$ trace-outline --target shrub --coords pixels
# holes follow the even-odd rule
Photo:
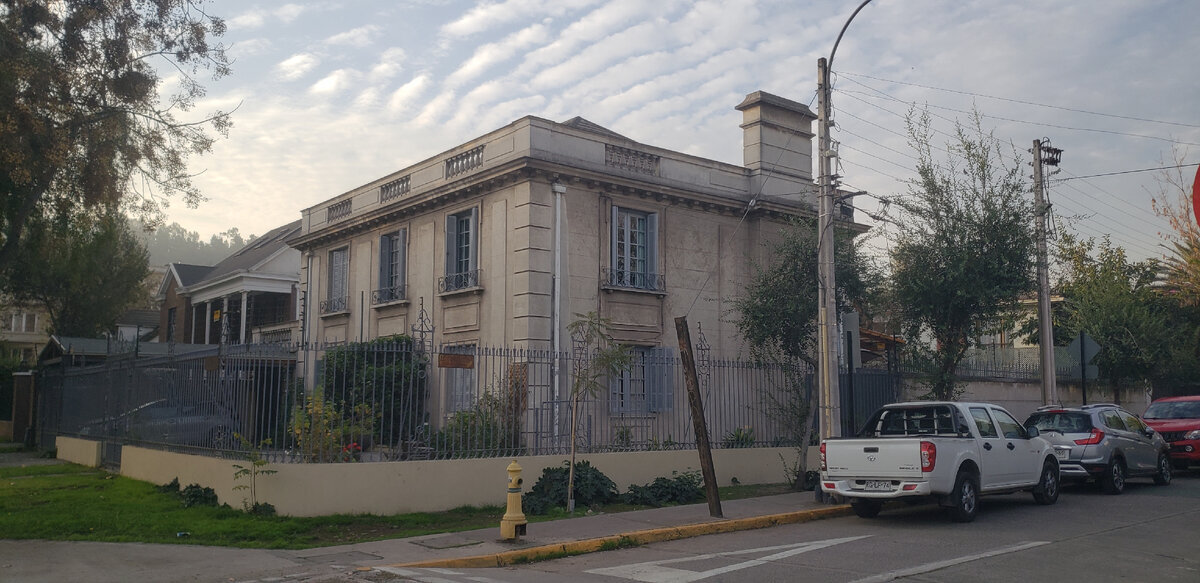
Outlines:
[[[338,404],[322,397],[322,390],[318,387],[316,395],[301,401],[293,413],[290,431],[296,448],[305,462],[328,462],[357,461],[362,450],[359,440],[371,436],[374,426],[374,419],[368,406],[361,403],[344,412]]]
[[[565,507],[567,503],[567,488],[569,465],[565,461],[562,466],[544,468],[542,475],[523,498],[523,507],[525,512],[536,515],[543,514],[556,507]],[[575,499],[577,504],[588,506],[613,502],[619,498],[616,484],[598,469],[592,466],[586,461],[580,461],[575,464]]]
[[[427,387],[425,370],[427,358],[417,347],[413,339],[406,335],[394,335],[374,339],[368,342],[352,343],[327,351],[320,383],[334,396],[333,400],[340,410],[348,412],[361,403],[375,412],[370,439],[358,438],[361,443],[372,441],[394,445],[412,437],[426,420]]]
[[[209,487],[202,487],[197,484],[190,484],[180,491],[180,497],[185,508],[196,506],[210,506],[214,507],[218,506],[218,499],[214,490]]]
[[[723,445],[728,448],[745,448],[754,446],[755,441],[753,428],[749,426],[742,426],[734,429],[723,437]]]
[[[510,416],[506,400],[487,391],[470,410],[455,412],[443,429],[433,436],[430,444],[437,458],[442,459],[466,457],[491,457],[502,454],[518,455],[521,448],[518,428],[513,415]]]
[[[645,485],[631,485],[626,493],[622,498],[626,503],[638,505],[659,507],[668,504],[684,504],[703,500],[705,496],[702,486],[703,481],[699,471],[687,471],[685,472],[672,472],[672,478],[660,477]]]

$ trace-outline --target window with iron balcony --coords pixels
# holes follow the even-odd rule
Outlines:
[[[482,270],[478,266],[478,209],[473,207],[447,216],[445,238],[445,275],[438,280],[438,293],[445,293],[481,287]]]
[[[406,300],[406,228],[382,235],[380,239],[379,272],[379,287],[372,292],[372,305],[382,305]]]
[[[658,292],[665,292],[665,279],[658,269],[658,214],[614,206],[611,212],[610,255],[610,267],[601,270],[601,283],[606,287]]]

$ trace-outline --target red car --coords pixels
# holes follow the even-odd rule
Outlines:
[[[1177,469],[1186,469],[1189,465],[1200,466],[1200,395],[1160,398],[1151,404],[1142,416],[1146,424],[1161,434],[1170,445],[1170,456]]]

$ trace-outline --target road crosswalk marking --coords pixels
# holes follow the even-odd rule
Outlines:
[[[800,554],[866,538],[870,535],[825,540],[708,554],[588,570],[587,573],[604,575],[646,583],[690,583],[726,573],[753,567]],[[759,553],[773,553],[762,557],[703,571],[695,571],[669,566],[692,562],[720,558],[728,558]]]

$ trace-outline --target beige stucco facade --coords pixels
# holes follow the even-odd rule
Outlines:
[[[437,344],[464,344],[567,350],[566,325],[578,314],[595,310],[614,321],[617,340],[647,346],[674,345],[673,317],[685,314],[703,329],[716,354],[737,355],[742,345],[725,315],[751,274],[752,262],[763,259],[764,244],[776,236],[789,215],[812,215],[811,146],[813,113],[804,105],[759,92],[742,102],[745,166],[735,166],[635,142],[579,118],[561,124],[528,116],[458,147],[304,210],[300,234],[289,243],[303,252],[301,286],[305,292],[303,324],[307,341],[358,341],[395,333],[410,333],[422,305],[431,318]],[[627,285],[613,247],[615,208],[646,219],[651,285]],[[448,286],[449,255],[456,253],[447,234],[452,217],[472,218],[471,265],[478,277]],[[403,297],[391,292],[380,264],[388,234],[400,234],[403,245]]]

